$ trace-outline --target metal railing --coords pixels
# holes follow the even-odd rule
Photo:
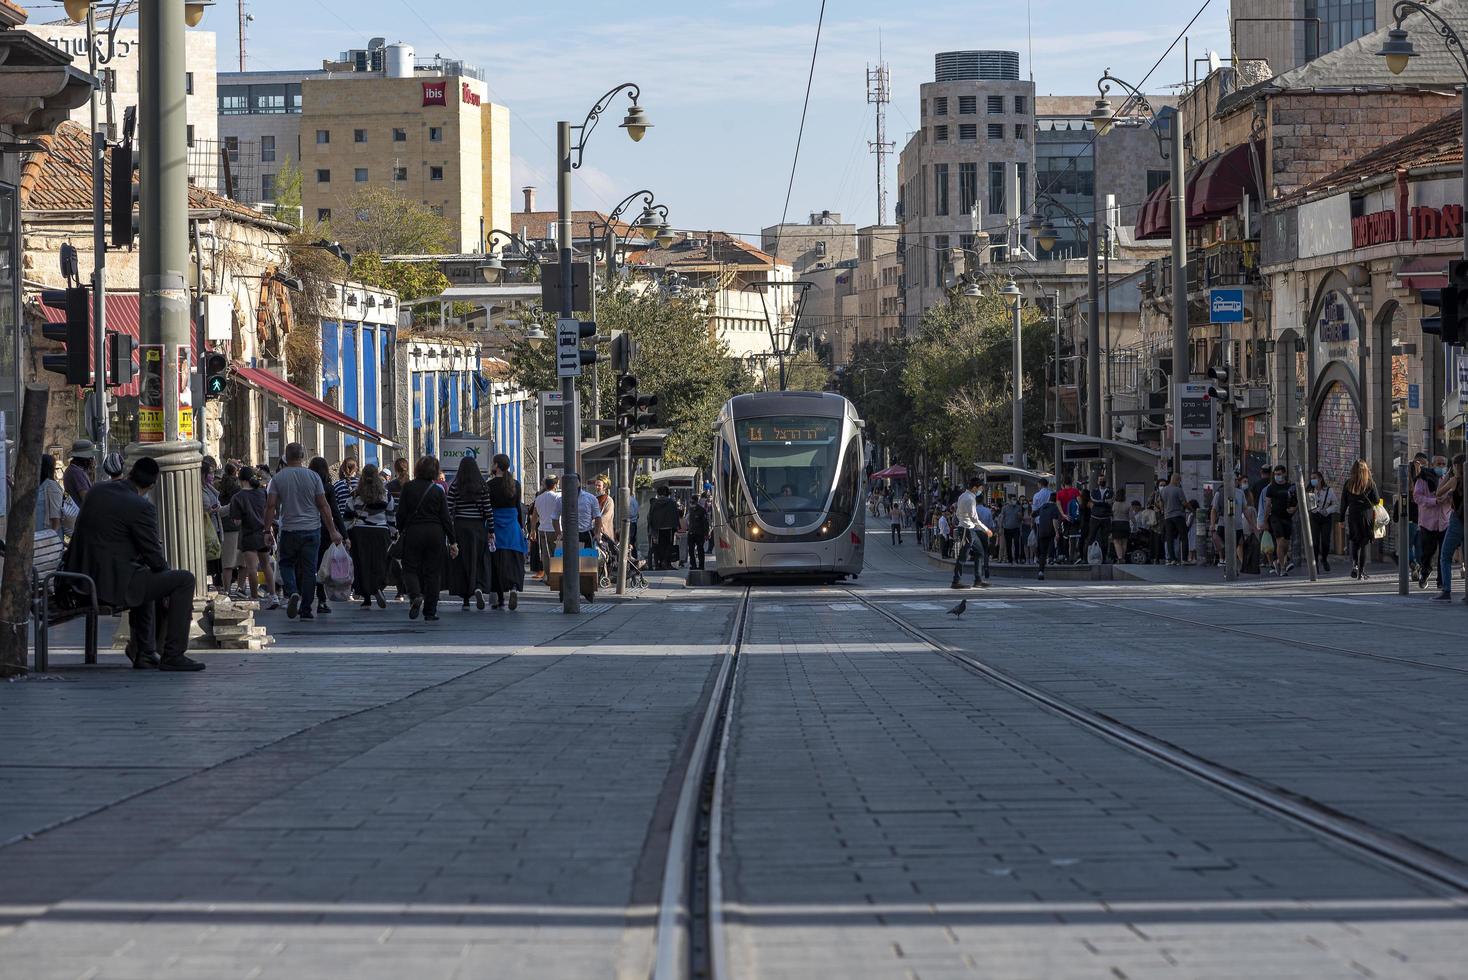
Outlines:
[[[1257,285],[1260,281],[1259,268],[1259,241],[1251,239],[1215,242],[1207,247],[1190,249],[1188,257],[1188,293],[1193,293],[1216,287]],[[1169,297],[1172,289],[1172,272],[1170,259],[1158,259],[1150,263],[1143,284],[1143,289],[1158,297]]]

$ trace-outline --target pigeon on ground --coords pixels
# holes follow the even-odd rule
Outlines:
[[[966,610],[967,606],[967,599],[964,599],[954,607],[947,611],[947,615],[952,615],[957,618],[961,617]]]

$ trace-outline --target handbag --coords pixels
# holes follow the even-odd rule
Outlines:
[[[204,544],[206,560],[211,561],[220,560],[222,556],[222,545],[213,523],[207,516],[204,522]]]
[[[80,507],[70,495],[63,495],[61,513],[62,531],[69,535],[74,529],[76,521],[80,513]]]
[[[404,552],[405,536],[399,531],[387,550],[387,558],[391,561],[402,561]],[[425,492],[404,525],[413,519],[421,509],[424,502],[429,494],[436,488],[436,483]]]

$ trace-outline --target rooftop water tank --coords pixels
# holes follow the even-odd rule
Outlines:
[[[390,78],[413,78],[415,60],[414,49],[409,45],[399,42],[385,46],[385,75]]]

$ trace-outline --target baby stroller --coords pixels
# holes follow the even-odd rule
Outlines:
[[[603,536],[598,544],[599,564],[598,572],[600,589],[613,589],[616,585],[620,555],[620,549],[616,542],[610,538]],[[648,584],[642,572],[642,562],[634,558],[629,558],[627,569],[627,584],[630,589],[639,590],[647,588]]]

